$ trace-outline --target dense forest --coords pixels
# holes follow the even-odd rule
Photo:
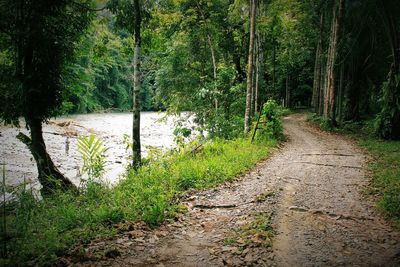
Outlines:
[[[140,136],[140,111],[165,111],[169,114],[177,114],[186,110],[195,114],[195,124],[211,138],[230,140],[244,136],[254,129],[253,123],[264,113],[270,121],[274,120],[271,115],[277,107],[310,109],[323,128],[332,129],[345,128],[366,120],[372,121],[375,136],[389,140],[400,140],[400,4],[398,0],[269,0],[163,0],[153,1],[131,0],[0,0],[0,122],[18,125],[22,117],[31,135],[19,133],[17,138],[29,148],[36,162],[43,195],[49,197],[57,190],[77,189],[75,185],[57,169],[46,150],[42,127],[49,119],[66,114],[125,111],[133,112],[132,145],[132,169],[140,173],[142,163]]]

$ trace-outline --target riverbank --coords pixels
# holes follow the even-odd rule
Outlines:
[[[105,236],[112,235],[121,231],[127,231],[133,222],[144,222],[151,226],[158,225],[167,218],[172,218],[185,210],[174,201],[186,191],[192,189],[208,188],[227,181],[231,181],[254,166],[257,162],[268,156],[277,141],[263,138],[250,145],[248,138],[241,138],[231,141],[217,140],[204,144],[200,150],[195,153],[186,153],[170,152],[160,159],[140,168],[137,173],[130,172],[116,187],[110,188],[94,183],[88,184],[87,188],[78,195],[71,193],[63,193],[55,194],[53,198],[45,201],[37,201],[29,191],[21,190],[19,194],[20,203],[7,207],[7,216],[2,218],[2,222],[6,221],[6,231],[3,240],[6,245],[6,257],[2,259],[4,265],[22,264],[27,265],[35,265],[52,264],[60,255],[71,254],[85,256],[84,251],[79,251],[79,244],[85,244],[97,236]]]
[[[86,136],[93,134],[104,142],[107,152],[105,180],[113,184],[118,181],[119,175],[123,173],[127,164],[126,158],[130,151],[126,152],[126,145],[123,140],[125,135],[131,136],[132,126],[132,113],[94,113],[92,114],[84,114],[63,116],[50,120],[49,123],[43,125],[44,137],[47,150],[59,170],[77,185],[80,183],[79,171],[82,165],[82,160],[77,148],[77,140],[79,136]],[[36,165],[27,147],[15,137],[19,131],[29,134],[22,121],[20,128],[0,125],[0,156],[1,162],[6,164],[6,184],[14,187],[21,184],[25,181],[29,187],[36,189],[40,188],[37,178],[37,172]],[[141,117],[142,149],[144,156],[149,150],[150,146],[165,151],[175,147],[173,132],[175,120],[180,118],[176,116],[166,116],[166,113],[148,112],[142,112]],[[187,124],[189,128],[194,125],[190,119]],[[181,115],[186,118],[188,114]]]

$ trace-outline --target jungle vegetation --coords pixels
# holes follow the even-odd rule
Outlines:
[[[263,109],[263,105],[269,98],[287,108],[311,107],[326,128],[342,128],[368,119],[373,125],[373,134],[381,139],[400,140],[400,5],[398,0],[305,0],[167,0],[153,1],[131,0],[0,0],[0,120],[5,123],[18,125],[22,117],[30,131],[30,137],[21,133],[18,137],[30,150],[37,164],[43,196],[51,199],[54,192],[68,191],[68,199],[79,189],[60,173],[46,151],[42,127],[50,118],[68,113],[81,113],[118,110],[133,111],[133,148],[132,172],[147,175],[143,170],[140,142],[140,111],[164,110],[172,114],[188,110],[195,114],[197,125],[208,132],[210,138],[228,140],[242,137],[251,130],[253,120]],[[158,216],[170,208],[167,203],[177,191],[193,187],[205,187],[210,184],[201,182],[208,177],[205,173],[199,181],[187,181],[177,176],[167,197],[161,193],[160,209],[149,213],[131,213],[151,216],[142,219],[157,223],[161,220]],[[84,226],[89,228],[99,222],[105,225],[122,220],[126,214],[124,209],[105,202],[103,213]],[[229,179],[249,166],[242,162],[241,168],[221,175]],[[68,245],[80,234],[74,232],[61,247]],[[264,156],[265,152],[252,159],[250,165]],[[123,198],[113,195],[118,206]],[[170,164],[178,164],[181,159],[177,156]],[[110,196],[108,191],[93,192]],[[120,188],[133,186],[124,182]],[[60,248],[55,248],[51,255],[56,255]],[[164,174],[175,171],[161,169]],[[159,190],[163,185],[154,182]]]

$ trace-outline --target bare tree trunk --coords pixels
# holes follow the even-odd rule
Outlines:
[[[256,14],[257,0],[250,0],[250,31],[249,50],[247,72],[247,79],[246,102],[245,116],[244,127],[244,134],[248,133],[250,129],[251,117],[251,102],[252,96],[251,91],[252,93],[253,77],[253,64],[254,42],[255,36],[256,18]]]
[[[134,10],[135,16],[134,27],[135,47],[133,63],[134,69],[134,75],[133,98],[133,130],[132,128],[133,136],[133,150],[132,165],[133,169],[137,169],[141,163],[141,153],[140,130],[140,98],[141,76],[141,72],[140,68],[141,64],[141,20],[140,7],[139,0],[134,0]]]
[[[30,118],[25,118],[27,124],[29,128],[31,137],[29,137],[22,133],[18,134],[17,138],[25,144],[31,152],[36,162],[38,171],[38,180],[42,186],[41,193],[43,197],[49,196],[57,190],[76,189],[76,186],[60,172],[54,164],[46,150],[44,139],[43,140],[42,124],[40,119]]]
[[[322,59],[321,60],[321,66],[320,81],[319,92],[319,96],[318,103],[319,101],[318,108],[318,115],[322,116],[323,114],[324,107],[324,103],[326,84],[326,62],[323,56],[321,54]]]
[[[273,63],[272,61],[273,68],[272,79],[273,85],[273,89],[275,93],[276,74],[276,43],[274,39],[273,41]]]
[[[338,4],[334,5],[332,21],[331,30],[329,50],[328,52],[327,67],[326,71],[327,73],[326,88],[326,92],[324,104],[324,117],[331,120],[334,124],[336,123],[335,112],[336,86],[336,72],[335,65],[337,57],[338,51],[338,44],[340,32],[344,0],[339,0]]]
[[[253,59],[253,75],[251,91],[251,110],[250,117],[254,117],[255,111],[255,97],[256,91],[255,93],[256,79],[256,75],[257,75],[256,71],[258,46],[257,41],[257,30],[255,33],[254,39],[255,38],[254,42]]]
[[[320,22],[320,27],[319,40],[317,45],[315,61],[314,76],[313,90],[312,101],[312,107],[314,108],[314,112],[318,113],[319,107],[320,90],[321,84],[321,77],[322,55],[322,45],[323,31],[324,15],[323,11],[321,11]]]
[[[258,113],[259,111],[259,103],[260,99],[259,94],[260,96],[259,87],[259,80],[261,64],[262,55],[261,44],[261,39],[259,33],[257,35],[257,41],[256,60],[256,71],[255,84],[254,109],[255,113]]]
[[[214,83],[217,79],[217,67],[215,53],[211,36],[208,33],[207,35],[208,45],[209,43],[212,58],[213,70],[213,75]],[[218,108],[218,100],[216,96],[215,95],[214,102],[216,112]],[[217,88],[213,88],[216,90],[217,90]]]
[[[337,100],[337,107],[338,121],[340,125],[342,121],[343,111],[343,105],[344,87],[344,63],[342,63],[340,67],[339,85],[338,89]]]
[[[291,99],[290,95],[291,97],[290,82],[290,76],[291,75],[287,74],[286,81],[286,90],[285,101],[285,105],[288,109],[291,105]]]

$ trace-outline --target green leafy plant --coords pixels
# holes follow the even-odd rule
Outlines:
[[[179,148],[183,148],[190,137],[192,133],[192,130],[186,127],[178,125],[174,130],[173,133],[174,137],[174,141],[178,147]]]
[[[78,139],[78,150],[81,155],[83,162],[82,170],[82,174],[88,174],[89,179],[94,178],[100,178],[104,175],[106,163],[106,158],[105,153],[107,149],[105,147],[102,141],[98,137],[97,139],[92,133],[89,137],[83,136]]]
[[[283,131],[281,117],[281,109],[279,105],[274,100],[270,99],[269,99],[263,107],[262,114],[267,119],[266,132],[269,137],[279,139],[283,139],[284,135],[283,136]]]

